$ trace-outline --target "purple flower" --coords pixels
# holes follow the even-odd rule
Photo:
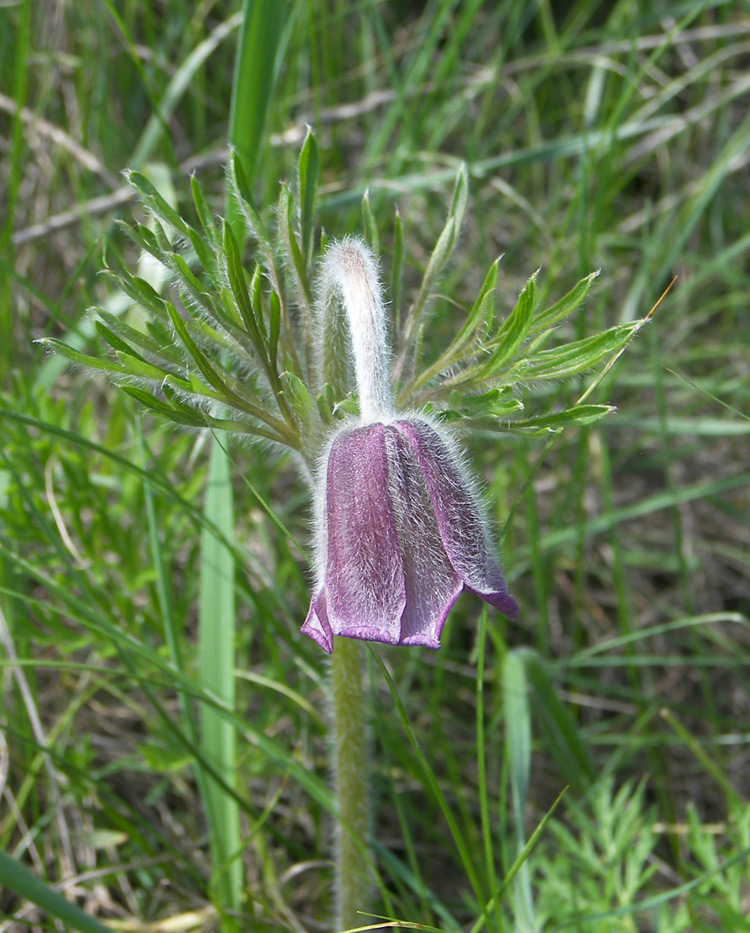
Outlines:
[[[464,589],[475,593],[513,619],[519,611],[495,558],[493,545],[473,486],[454,447],[430,422],[418,416],[404,416],[386,421],[342,428],[333,440],[325,462],[318,505],[318,585],[302,630],[330,654],[333,650],[333,635],[397,644],[439,648],[441,632],[453,604]]]

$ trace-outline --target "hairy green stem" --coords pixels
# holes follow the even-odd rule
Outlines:
[[[372,877],[367,846],[369,830],[369,804],[365,704],[363,689],[362,646],[357,640],[338,638],[332,658],[331,672],[333,705],[333,764],[339,823],[336,835],[336,930],[340,931],[360,926],[366,921],[357,911],[367,910]]]

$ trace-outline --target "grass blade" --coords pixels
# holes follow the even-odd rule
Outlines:
[[[199,612],[199,660],[201,685],[232,710],[235,703],[234,658],[235,628],[234,572],[235,565],[232,550],[210,530],[205,529],[201,537],[200,603]],[[240,858],[241,838],[238,802],[211,779],[206,779],[206,802],[214,870],[219,899],[230,909],[238,909],[241,902],[243,878]],[[212,707],[201,706],[201,746],[206,757],[215,767],[229,787],[236,789],[236,737],[234,725]],[[231,542],[233,537],[233,499],[228,457],[215,438],[212,443],[204,509],[205,514],[218,528],[226,540]]]
[[[522,657],[516,652],[509,652],[505,660],[503,676],[504,712],[506,723],[506,740],[518,851],[522,851],[525,844],[524,813],[528,791],[531,766],[531,727],[525,666]],[[520,866],[515,883],[515,900],[516,930],[525,932],[535,930],[533,901],[528,867],[525,863]]]
[[[237,56],[230,117],[230,144],[237,149],[249,178],[253,178],[265,136],[266,123],[273,92],[276,61],[283,23],[284,5],[266,0],[244,0],[242,11],[243,17]]]
[[[46,913],[61,920],[69,928],[85,933],[111,933],[110,928],[100,923],[39,879],[22,864],[5,852],[0,851],[0,881],[4,887],[36,905]]]

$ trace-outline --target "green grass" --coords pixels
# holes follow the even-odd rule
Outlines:
[[[231,136],[238,147],[258,145],[251,188],[264,222],[275,230],[280,180],[302,188],[302,265],[277,270],[284,281],[302,277],[314,253],[312,212],[329,237],[360,231],[379,246],[395,319],[418,333],[408,314],[426,277],[421,359],[434,362],[458,334],[499,255],[496,315],[502,321],[536,268],[537,298],[547,308],[593,270],[602,269],[577,310],[558,325],[559,344],[644,318],[676,275],[676,285],[585,403],[618,407],[602,420],[541,439],[497,429],[464,437],[486,487],[521,616],[513,626],[466,595],[455,606],[440,653],[374,646],[368,656],[377,891],[372,913],[438,930],[729,931],[748,929],[750,640],[750,524],[747,113],[750,12],[732,3],[369,2],[324,4],[289,2],[272,30],[280,51],[275,86],[258,81]],[[139,316],[100,272],[105,263],[135,270],[140,252],[114,220],[151,222],[124,188],[120,172],[138,168],[191,223],[201,224],[187,177],[195,169],[212,215],[222,212],[240,4],[19,3],[0,5],[0,186],[6,194],[0,229],[0,639],[4,690],[0,752],[0,929],[77,927],[74,906],[114,929],[152,929],[177,914],[185,929],[324,930],[332,917],[326,661],[298,631],[308,606],[309,495],[291,456],[233,441],[219,466],[217,441],[156,419],[109,383],[45,353],[32,341],[48,336],[105,359],[86,309],[96,304],[133,327]],[[524,384],[529,416],[551,416],[581,399],[593,373]],[[468,166],[462,227],[450,260],[438,271],[432,250],[445,228],[460,164]],[[210,480],[230,469],[234,520],[205,494]],[[308,147],[297,177],[307,123],[316,130],[317,155]],[[224,599],[222,642],[209,617]],[[220,572],[234,578],[233,588],[213,590]]]

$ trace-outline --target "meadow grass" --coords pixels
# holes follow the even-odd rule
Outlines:
[[[619,409],[598,423],[539,438],[498,429],[464,437],[486,488],[521,617],[514,625],[465,596],[452,612],[440,652],[373,646],[366,653],[371,715],[370,762],[376,883],[371,912],[407,928],[457,930],[737,931],[750,928],[748,770],[750,562],[750,325],[747,308],[750,11],[737,3],[523,2],[289,2],[254,41],[278,52],[246,101],[231,108],[240,20],[238,3],[19,2],[0,5],[0,172],[4,209],[0,224],[0,639],[4,689],[0,757],[0,929],[231,930],[327,930],[333,917],[327,665],[318,647],[298,634],[309,600],[309,497],[292,457],[204,432],[189,433],[144,412],[130,397],[33,343],[47,336],[105,358],[86,308],[95,304],[131,322],[134,311],[100,270],[145,262],[114,221],[144,215],[119,173],[139,168],[180,211],[195,217],[188,175],[196,171],[212,214],[225,213],[228,138],[256,165],[252,193],[272,228],[281,179],[293,185],[308,123],[317,133],[320,176],[316,218],[329,238],[360,231],[378,248],[397,321],[416,297],[464,161],[469,180],[463,227],[450,262],[430,287],[422,357],[433,360],[457,333],[499,254],[498,316],[508,313],[535,268],[541,304],[550,305],[593,270],[602,269],[577,313],[559,326],[561,339],[580,339],[644,317],[676,278],[669,295],[587,400]],[[592,372],[521,387],[532,414],[568,409],[587,389]],[[214,630],[211,610],[221,604],[224,630]]]

